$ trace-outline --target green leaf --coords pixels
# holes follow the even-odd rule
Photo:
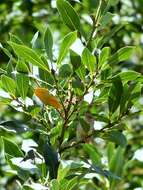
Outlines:
[[[12,59],[10,59],[6,68],[7,74],[7,75],[11,77],[12,75],[12,73],[14,70],[12,63]]]
[[[65,0],[57,0],[57,7],[60,14],[63,20],[64,24],[68,26],[72,31],[76,30],[80,31],[80,20],[78,15],[71,5]]]
[[[109,179],[116,179],[116,180],[121,178],[110,171],[106,170],[104,170],[100,167],[93,164],[91,165],[92,167],[92,174],[93,172],[101,175]]]
[[[18,93],[19,93],[23,100],[25,100],[26,97],[28,92],[29,84],[29,77],[27,75],[23,74],[17,74],[16,77],[16,81]]]
[[[129,81],[139,80],[140,82],[140,79],[143,79],[142,75],[139,73],[135,71],[129,70],[130,71],[122,72],[114,76],[113,79],[117,77],[120,77],[124,83],[125,83]]]
[[[18,144],[16,144],[13,142],[4,137],[3,136],[2,140],[3,138],[4,148],[5,153],[13,157],[23,157],[24,156],[22,151],[21,151],[17,145]]]
[[[80,117],[79,122],[81,126],[84,131],[84,132],[88,133],[90,129],[90,124],[88,124],[82,117],[81,119]]]
[[[114,6],[120,1],[118,0],[109,0],[108,3],[109,6]]]
[[[54,179],[50,182],[50,186],[51,188],[49,189],[54,190],[59,190],[59,184],[57,180],[55,179]]]
[[[10,34],[10,41],[18,44],[23,44],[22,40],[20,39],[16,36],[11,33]]]
[[[105,135],[105,139],[115,143],[118,145],[122,146],[120,147],[125,147],[127,145],[127,141],[124,135],[122,135],[124,134],[118,131],[112,131],[106,134]]]
[[[120,114],[122,114],[128,110],[125,109],[127,109],[126,105],[130,96],[131,91],[129,91],[129,88],[127,84],[126,83],[123,87],[123,92],[120,103]]]
[[[39,68],[39,76],[42,81],[43,79],[43,85],[41,86],[46,87],[47,86],[49,88],[53,87],[54,81],[52,76],[50,72],[44,71],[43,70]],[[46,83],[44,83],[45,80]]]
[[[110,113],[114,113],[118,107],[120,103],[121,98],[123,90],[123,87],[121,79],[119,77],[114,80],[113,81],[112,86],[109,93],[108,102],[109,109]]]
[[[44,44],[46,51],[47,55],[51,62],[53,61],[53,55],[52,51],[53,45],[53,39],[51,31],[49,27],[47,27],[47,28],[44,35]]]
[[[11,121],[13,120],[9,121],[6,121],[0,122],[0,126],[1,125],[8,130],[10,130],[16,133],[17,134],[25,133],[27,130],[27,132],[31,130],[25,125],[21,125],[24,124],[20,121],[19,120]]]
[[[85,65],[92,74],[95,72],[96,64],[96,59],[94,55],[92,55],[92,54],[89,50],[88,48],[85,48],[82,53],[82,61],[84,65]]]
[[[108,163],[110,164],[111,159],[112,159],[113,154],[114,156],[115,148],[115,144],[111,142],[109,142],[107,146],[107,153]]]
[[[63,164],[61,162],[58,169],[58,178],[57,176],[58,181],[60,181],[64,179],[67,175],[70,170],[70,166],[68,165],[64,167],[63,168]]]
[[[93,163],[94,164],[100,166],[101,164],[101,157],[94,145],[90,144],[84,144],[83,147],[86,152],[87,152]]]
[[[133,46],[127,46],[125,47],[124,47],[118,50],[116,53],[112,55],[108,62],[110,63],[108,64],[116,64],[123,61],[128,60],[131,56],[133,52],[134,48]]]
[[[0,136],[3,136],[16,134],[16,131],[12,130],[13,129],[8,129],[5,127],[1,125],[0,126]]]
[[[28,111],[32,117],[33,117],[37,116],[40,112],[41,111],[41,107],[40,107],[36,105],[33,105],[28,107]]]
[[[105,67],[103,66],[106,65],[107,62],[111,53],[111,48],[109,47],[104,47],[101,52],[100,54],[99,61],[99,68]]]
[[[21,73],[26,73],[26,75],[29,71],[28,67],[23,61],[19,60],[16,66],[16,70]]]
[[[8,43],[10,44],[17,55],[19,57],[23,59],[28,62],[32,63],[32,64],[41,68],[41,69],[49,71],[48,68],[48,67],[40,58],[35,51],[24,45],[21,45],[11,42]]]
[[[66,187],[66,190],[74,190],[76,188],[77,190],[78,186],[79,180],[77,176],[75,177],[70,180],[69,179]]]
[[[81,65],[76,71],[76,73],[82,81],[86,81],[85,80],[86,71],[84,65]]]
[[[3,89],[12,95],[15,96],[16,89],[16,85],[14,80],[11,78],[5,75],[2,75],[1,77],[2,85]]]
[[[64,64],[60,67],[59,72],[59,76],[63,78],[70,77],[73,72],[72,69],[71,65],[67,64]]]
[[[82,82],[81,82],[79,78],[75,78],[74,80],[73,78],[72,85],[73,89],[76,94],[78,95],[82,95],[84,90],[84,86]]]
[[[107,79],[112,77],[112,68],[109,66],[108,66],[103,70],[101,72],[101,80],[107,80]]]
[[[68,52],[68,51],[70,47],[75,41],[77,37],[77,32],[75,31],[76,32],[72,32],[66,35],[63,40],[61,45],[59,54],[57,62],[57,64],[60,64]]]
[[[124,164],[124,150],[123,148],[119,146],[116,151],[114,155],[113,155],[109,164],[109,168],[111,172],[118,176],[121,176]],[[115,186],[118,181],[114,179],[112,179],[111,178],[110,183],[111,190],[114,190],[115,188]]]
[[[36,43],[39,35],[39,31],[37,31],[34,35],[31,41],[32,46],[32,50],[34,48],[36,48]]]
[[[139,83],[135,82],[131,83],[130,85],[126,84],[125,84],[123,88],[123,92],[120,103],[120,114],[126,113],[128,111],[128,107],[129,108],[131,107],[127,105],[131,103],[132,102],[130,102],[132,98],[132,96],[134,93],[134,91],[136,96],[135,98],[139,99],[141,89]],[[137,91],[137,95],[136,93]]]
[[[2,44],[0,42],[0,49],[2,49],[5,54],[10,58],[12,58],[12,54],[5,48],[4,48]]]
[[[70,50],[70,60],[73,67],[74,71],[80,67],[81,63],[81,58],[77,53],[72,50]]]
[[[112,21],[113,16],[115,16],[115,15],[109,12],[106,13],[106,14],[101,17],[100,24],[101,26],[99,27],[105,27],[109,22],[110,24],[111,19]]]
[[[105,35],[99,40],[97,48],[101,49],[105,43],[106,44],[120,29],[125,25],[118,25],[116,26],[112,29]]]
[[[0,105],[9,105],[11,103],[12,99],[8,98],[0,97]]]

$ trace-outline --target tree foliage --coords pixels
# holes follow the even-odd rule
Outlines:
[[[19,189],[28,190],[48,190],[105,189],[113,190],[143,188],[142,179],[143,172],[142,161],[137,155],[138,151],[141,155],[142,137],[142,86],[143,82],[142,71],[142,49],[141,18],[142,12],[140,0],[123,2],[119,0],[93,0],[70,1],[66,0],[36,1],[17,1],[6,4],[4,0],[0,2],[1,17],[0,38],[1,43],[0,50],[1,62],[0,73],[0,131],[1,137],[0,152],[0,188],[11,190]]]

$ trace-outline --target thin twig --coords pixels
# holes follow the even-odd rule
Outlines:
[[[90,36],[87,42],[86,47],[89,47],[90,43],[91,42],[96,29],[97,29],[97,28],[99,24],[98,21],[99,23],[100,11],[102,3],[102,0],[100,0],[99,3],[99,5],[97,9],[96,15],[94,18],[93,14],[91,17],[93,22],[92,29]]]

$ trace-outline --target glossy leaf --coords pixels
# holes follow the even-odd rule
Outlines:
[[[76,94],[78,95],[82,95],[84,90],[84,86],[82,82],[81,82],[79,78],[75,78],[74,80],[73,78],[72,85],[73,89]]]
[[[63,78],[70,77],[72,74],[73,73],[71,65],[67,64],[63,64],[60,68],[59,71],[59,76]]]
[[[7,73],[8,76],[12,77],[12,73],[14,70],[12,62],[12,59],[9,60],[9,61],[6,69]]]
[[[133,100],[131,100],[134,93],[135,93],[135,98],[137,98],[137,100],[140,96],[141,89],[139,84],[136,82],[133,83],[129,85],[127,84],[126,83],[123,87],[123,92],[122,97],[120,103],[120,114],[123,114],[127,112],[130,107],[129,104],[131,104],[131,101]]]
[[[62,61],[68,52],[68,51],[70,47],[75,41],[77,37],[77,32],[75,31],[76,32],[72,32],[66,35],[63,40],[61,45],[59,54],[57,62],[57,64],[61,64]]]
[[[69,179],[67,185],[65,189],[68,190],[72,190],[76,188],[77,189],[79,181],[78,177],[77,176],[75,177],[70,180]]]
[[[60,14],[63,20],[63,21],[72,31],[76,30],[80,31],[80,20],[78,15],[74,9],[70,4],[68,1],[64,0],[57,0],[57,7]]]
[[[131,56],[133,52],[134,48],[133,46],[127,46],[125,47],[124,47],[120,49],[114,54],[110,57],[112,58],[109,58],[109,64],[116,64],[123,61],[128,60]]]
[[[105,133],[105,139],[115,143],[118,145],[122,146],[120,147],[125,147],[127,145],[127,141],[124,135],[122,135],[124,134],[118,131],[112,131],[108,133],[107,132],[107,136]]]
[[[39,31],[37,31],[34,35],[31,41],[32,47],[32,49],[36,48],[36,43],[39,35]]]
[[[18,38],[18,37],[11,33],[10,34],[10,41],[18,44],[23,44],[22,40]]]
[[[26,97],[28,92],[29,86],[29,77],[27,75],[23,74],[17,74],[16,77],[16,83],[18,92],[22,98],[24,101]]]
[[[8,98],[5,98],[0,96],[0,104],[3,105],[9,105],[11,103],[12,99]]]
[[[5,153],[13,157],[23,157],[23,153],[19,148],[17,144],[4,137],[3,136],[2,140],[3,138],[4,148]]]
[[[119,0],[109,0],[108,3],[110,6],[116,6],[114,5],[118,4]]]
[[[110,66],[106,66],[104,70],[101,71],[101,80],[107,80],[107,79],[112,77],[112,68]]]
[[[85,65],[81,65],[76,71],[76,73],[82,81],[85,81],[86,70],[84,66]]]
[[[87,152],[93,163],[100,166],[101,164],[101,159],[100,155],[97,151],[95,147],[91,144],[84,144],[83,147],[86,152]]]
[[[53,39],[51,31],[49,27],[47,27],[47,28],[44,35],[44,44],[47,55],[51,62],[53,61],[53,49],[52,51],[53,45]]]
[[[100,23],[101,27],[105,27],[106,25],[110,23],[114,15],[115,14],[113,14],[109,12],[108,12],[104,15],[103,15],[100,21]]]
[[[7,130],[12,131],[16,133],[16,134],[20,134],[26,132],[26,131],[30,131],[30,130],[26,125],[22,125],[22,122],[18,120],[13,121],[11,120],[7,121],[0,122],[0,125],[4,127],[6,131]]]
[[[111,51],[110,47],[104,47],[101,52],[100,54],[99,61],[99,68],[102,67],[104,67],[104,64],[105,66],[107,62],[111,53]]]
[[[3,47],[1,43],[0,44],[0,49],[2,49],[5,54],[10,58],[12,58],[12,55],[9,50]]]
[[[85,48],[82,53],[82,60],[83,64],[87,67],[90,72],[93,73],[95,72],[96,64],[96,59],[94,55],[92,55],[92,54],[89,50],[88,48]]]
[[[109,165],[112,158],[113,154],[114,156],[115,150],[115,144],[111,142],[109,142],[107,146],[107,153],[108,163]]]
[[[77,53],[72,50],[70,50],[70,60],[73,67],[74,71],[80,67],[81,63],[81,58]]]
[[[104,170],[100,167],[95,165],[92,165],[92,173],[94,170],[94,172],[103,176],[109,179],[117,179],[115,180],[119,179],[118,180],[121,178],[110,171],[106,170]]]
[[[116,26],[112,29],[105,35],[102,37],[101,38],[98,43],[98,46],[97,46],[100,50],[102,48],[104,44],[106,44],[119,30],[124,26],[122,25],[118,25]]]
[[[26,73],[26,75],[29,71],[28,67],[24,62],[19,60],[16,66],[16,70],[21,73]]]
[[[122,82],[120,78],[115,78],[117,79],[113,80],[112,86],[109,93],[108,102],[109,109],[110,113],[114,113],[118,107],[120,103],[121,98],[123,90],[123,87]]]
[[[116,150],[116,151],[112,157],[110,163],[109,162],[109,167],[110,171],[118,176],[121,176],[124,164],[124,150],[123,148],[119,146]],[[115,186],[118,181],[114,179],[111,179],[110,182],[110,186],[111,190],[114,190],[115,188]]]
[[[11,78],[5,75],[2,75],[1,78],[3,89],[12,95],[15,96],[16,89],[16,85],[14,80]]]
[[[53,87],[54,83],[53,77],[52,76],[50,72],[44,71],[43,70],[39,68],[39,75],[40,79],[44,82],[43,83],[42,87],[46,87],[50,88]]]
[[[53,179],[50,183],[51,190],[60,190],[59,187],[60,189],[58,181],[55,179]]]
[[[32,63],[34,65],[39,67],[44,70],[47,70],[48,72],[48,68],[47,66],[41,59],[37,54],[35,51],[24,45],[21,45],[11,42],[8,43],[10,44],[17,55],[19,57],[23,59],[28,62]]]
[[[123,80],[122,81],[126,83],[126,82],[130,81],[139,80],[139,82],[141,78],[143,81],[143,78],[141,74],[135,71],[129,70],[130,71],[122,72],[114,76],[113,78],[119,77]]]

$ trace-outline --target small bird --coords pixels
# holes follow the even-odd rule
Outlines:
[[[35,95],[46,105],[48,105],[52,106],[57,109],[62,109],[62,105],[61,104],[56,97],[50,94],[48,90],[49,89],[43,88],[36,88],[34,91]]]

